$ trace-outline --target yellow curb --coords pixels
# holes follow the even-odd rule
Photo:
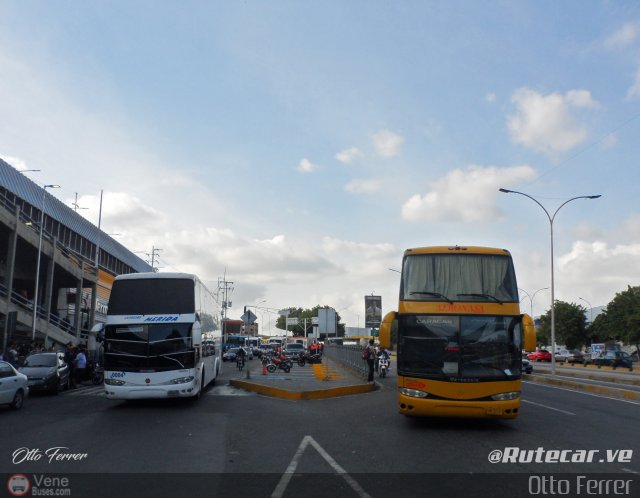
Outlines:
[[[317,390],[303,391],[291,391],[279,388],[234,379],[230,381],[230,385],[260,394],[268,396],[292,400],[298,400],[303,399],[308,400],[342,396],[370,392],[375,390],[375,384],[363,384],[330,388]]]
[[[616,398],[636,401],[640,400],[640,392],[602,386],[587,384],[560,379],[556,379],[544,376],[528,374],[523,378],[534,382],[566,387],[586,392],[605,395]]]

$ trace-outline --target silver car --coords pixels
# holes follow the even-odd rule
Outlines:
[[[20,409],[23,405],[24,399],[28,396],[29,390],[27,376],[19,372],[9,363],[4,361],[0,361],[0,405],[7,404],[13,409]]]

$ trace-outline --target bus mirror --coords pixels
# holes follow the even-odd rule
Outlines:
[[[381,348],[389,349],[391,346],[391,327],[393,322],[396,318],[396,312],[394,311],[386,314],[381,323],[379,330],[379,340]]]
[[[522,314],[522,322],[524,350],[528,352],[535,351],[536,347],[536,340],[535,325],[532,317],[527,314]]]
[[[192,332],[193,340],[193,345],[196,346],[200,345],[202,341],[202,332],[201,325],[198,321],[193,324]]]

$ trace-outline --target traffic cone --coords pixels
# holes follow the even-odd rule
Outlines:
[[[266,367],[266,366],[263,362],[262,367],[262,375],[266,375],[267,374]]]

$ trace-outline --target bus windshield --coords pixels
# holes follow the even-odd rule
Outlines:
[[[400,300],[411,301],[480,302],[519,302],[515,274],[511,258],[506,255],[484,254],[436,254],[429,253],[407,255],[403,265],[401,295]]]
[[[109,315],[143,315],[166,314],[191,314],[195,312],[194,305],[194,281],[187,279],[147,279],[115,280],[111,292],[108,311]]]
[[[399,317],[398,370],[399,375],[429,378],[459,382],[473,382],[503,380],[512,380],[520,377],[521,345],[520,316],[510,316],[462,315],[463,316],[406,315]]]
[[[132,371],[145,371],[149,372],[193,368],[195,364],[195,353],[192,343],[191,333],[192,323],[159,323],[146,325],[115,325],[107,326],[105,331],[106,347],[104,352],[105,370]]]

